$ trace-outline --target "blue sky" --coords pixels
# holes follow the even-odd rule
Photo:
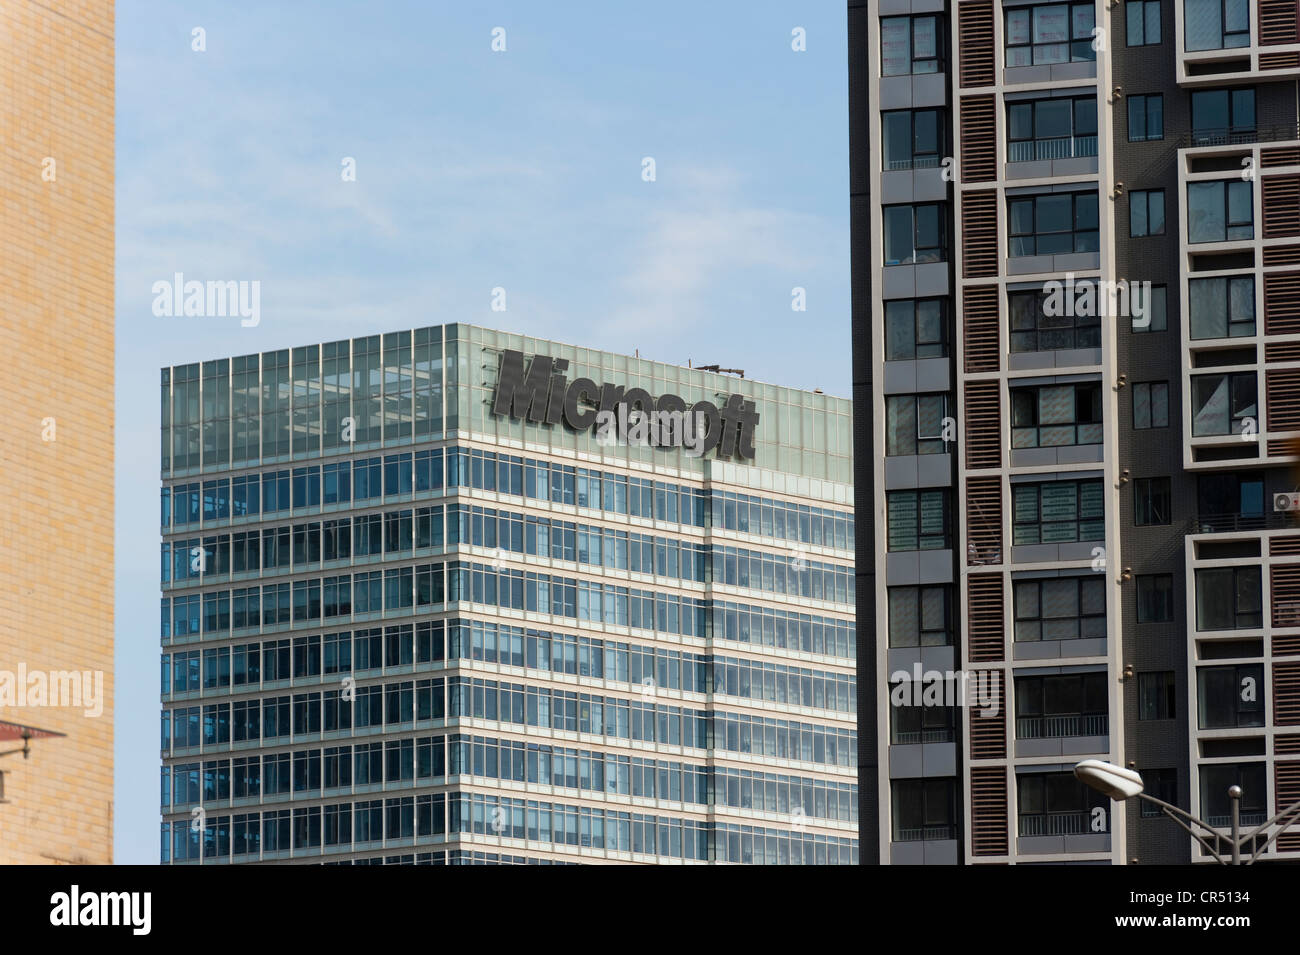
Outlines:
[[[842,0],[636,4],[584,2],[190,2],[119,0],[117,16],[117,490],[116,861],[152,864],[158,859],[158,368],[169,365],[457,320],[677,363],[722,363],[761,380],[850,394],[846,12]],[[261,321],[242,328],[238,318],[160,318],[152,315],[152,284],[178,272],[188,279],[260,281]],[[791,288],[807,289],[807,312],[791,312]],[[791,30],[806,30],[806,52],[791,50]],[[506,312],[490,309],[495,287],[506,289]],[[656,182],[642,180],[642,158],[655,159]],[[356,160],[356,182],[341,177],[344,156]],[[495,27],[505,29],[505,52],[490,49]],[[192,50],[195,27],[205,30],[205,52]]]

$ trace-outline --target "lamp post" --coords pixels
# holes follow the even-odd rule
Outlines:
[[[1090,759],[1078,763],[1074,769],[1075,776],[1090,787],[1117,801],[1136,797],[1158,806],[1163,813],[1178,824],[1221,864],[1250,865],[1290,826],[1300,820],[1300,802],[1294,803],[1243,836],[1240,832],[1240,801],[1243,790],[1234,784],[1227,792],[1231,801],[1231,836],[1227,837],[1206,822],[1171,804],[1145,793],[1141,776],[1135,771],[1100,760]],[[1226,837],[1231,846],[1230,859],[1226,860],[1216,847]],[[1253,852],[1247,861],[1242,861],[1242,845],[1254,843]],[[1259,837],[1275,824],[1278,828],[1258,843]],[[1214,846],[1206,841],[1206,836],[1214,838]]]

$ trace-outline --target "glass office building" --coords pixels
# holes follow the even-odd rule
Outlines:
[[[161,858],[164,863],[856,863],[858,812],[851,435],[849,400],[464,325],[444,325],[162,369],[161,494]],[[721,409],[754,410],[752,445],[725,442],[704,454],[602,436],[600,429],[573,426],[610,402]],[[529,377],[506,381],[512,355]]]

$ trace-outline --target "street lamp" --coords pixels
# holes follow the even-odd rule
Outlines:
[[[1090,787],[1117,801],[1122,801],[1136,796],[1153,804],[1185,830],[1221,864],[1252,865],[1273,841],[1292,824],[1300,820],[1300,801],[1291,805],[1243,836],[1239,832],[1241,787],[1234,785],[1227,790],[1231,801],[1231,859],[1227,862],[1216,849],[1219,840],[1226,838],[1209,824],[1181,809],[1146,793],[1140,774],[1135,771],[1097,759],[1088,759],[1077,764],[1074,769],[1075,776]],[[1272,825],[1278,825],[1278,829],[1256,845],[1250,858],[1243,863],[1241,855],[1242,846],[1259,838]],[[1210,845],[1194,826],[1215,839],[1215,846]]]

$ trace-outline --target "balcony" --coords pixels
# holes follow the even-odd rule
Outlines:
[[[1240,812],[1239,817],[1239,824],[1244,830],[1260,825],[1267,820],[1266,812]],[[1210,826],[1217,829],[1231,829],[1232,821],[1230,815],[1210,815],[1206,819]]]
[[[1097,135],[1063,137],[1009,142],[1008,147],[1007,162],[1023,162],[1092,157],[1097,156]]]
[[[1024,837],[1083,835],[1091,834],[1091,812],[1085,811],[1052,812],[1029,815],[1020,815],[1019,820],[1019,836]]]
[[[1300,529],[1300,516],[1295,512],[1270,511],[1254,514],[1229,513],[1223,514],[1200,514],[1189,520],[1185,534],[1190,535],[1199,534],[1250,533],[1271,530]]]
[[[914,828],[897,829],[892,840],[898,842],[925,842],[945,840],[951,840],[956,838],[956,826],[951,824],[940,824]]]
[[[1108,737],[1108,714],[1100,713],[1017,718],[1016,725],[1017,739],[1054,739],[1070,737]]]
[[[929,728],[916,731],[895,731],[892,735],[891,743],[895,745],[909,745],[953,742],[954,732],[951,727],[939,727],[937,728]]]
[[[1300,139],[1300,124],[1275,124],[1270,126],[1213,128],[1195,129],[1183,135],[1177,142],[1178,149],[1293,141]]]

